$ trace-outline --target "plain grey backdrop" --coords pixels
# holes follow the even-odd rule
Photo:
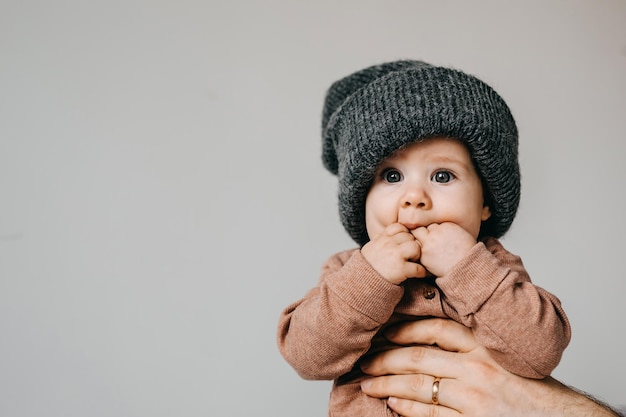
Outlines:
[[[626,154],[626,2],[622,0],[495,1],[355,0],[278,1],[0,0],[0,416],[324,416],[330,382],[302,381],[279,355],[274,338],[279,311],[315,285],[321,263],[335,251],[354,246],[337,219],[335,178],[323,169],[320,158],[320,119],[324,92],[331,82],[365,66],[402,57],[460,68],[489,82],[508,102],[519,125],[523,185],[520,212],[503,243],[522,257],[535,282],[559,296],[573,324],[573,338],[554,376],[614,404],[626,404],[626,275],[624,270]]]

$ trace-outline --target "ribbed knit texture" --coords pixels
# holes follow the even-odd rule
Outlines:
[[[340,218],[346,230],[358,244],[363,245],[369,241],[365,224],[365,199],[379,165],[384,159],[408,144],[431,137],[441,136],[459,139],[466,144],[485,189],[486,204],[490,205],[492,217],[483,224],[479,236],[501,237],[510,227],[518,209],[520,194],[520,174],[518,160],[518,131],[510,110],[502,98],[489,86],[475,77],[454,69],[434,66],[420,61],[396,61],[366,68],[334,82],[327,92],[322,118],[322,157],[325,167],[339,178],[338,194]]]

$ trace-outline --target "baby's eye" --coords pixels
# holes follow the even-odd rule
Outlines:
[[[382,179],[387,182],[390,183],[394,183],[398,182],[402,180],[402,175],[398,170],[391,168],[384,171],[383,171],[382,175]]]
[[[441,183],[447,183],[454,179],[454,175],[448,171],[442,170],[438,171],[433,174],[432,179],[434,182]]]

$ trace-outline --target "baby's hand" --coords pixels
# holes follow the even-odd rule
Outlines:
[[[411,232],[419,242],[421,246],[421,254],[420,263],[431,273],[437,277],[443,276],[456,264],[467,255],[467,254],[477,242],[472,235],[460,226],[454,223],[447,222],[439,224],[432,224],[427,227],[421,227],[416,229]]]
[[[423,266],[416,262],[420,259],[421,253],[420,244],[405,226],[395,222],[361,248],[361,253],[370,264],[379,274],[392,283],[399,284],[410,278],[421,278],[426,276],[426,271]]]

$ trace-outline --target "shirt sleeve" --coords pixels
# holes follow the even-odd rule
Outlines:
[[[361,356],[366,353],[375,334],[389,319],[393,312],[395,306],[401,299],[404,291],[402,287],[388,282],[373,269],[357,249],[349,252],[343,252],[330,258],[323,267],[318,286],[312,289],[301,299],[286,307],[280,315],[277,336],[279,350],[288,363],[305,379],[332,380],[350,371]]]
[[[456,265],[450,273],[436,281],[442,291],[443,307],[447,314],[473,329],[479,343],[487,348],[495,359],[510,372],[529,378],[542,378],[547,376],[556,368],[571,337],[571,330],[569,322],[558,298],[547,291],[533,284],[523,265],[521,258],[506,251],[496,239],[488,239],[477,244],[466,258]]]

